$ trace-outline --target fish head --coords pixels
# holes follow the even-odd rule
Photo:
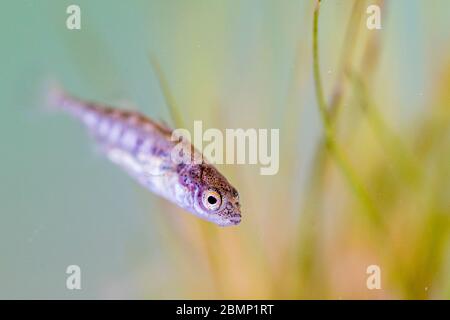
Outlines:
[[[188,189],[191,194],[192,200],[192,206],[188,209],[199,217],[217,224],[221,226],[230,226],[239,224],[241,220],[241,215],[239,199],[239,195],[237,191],[215,167],[209,164],[202,163],[189,165],[185,168],[180,176],[181,182]]]

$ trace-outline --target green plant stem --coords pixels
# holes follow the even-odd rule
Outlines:
[[[176,128],[179,128],[183,127],[183,119],[181,115],[178,111],[179,109],[175,100],[170,90],[168,82],[157,59],[153,55],[149,54],[149,61],[154,70],[156,75],[163,94],[164,98],[170,114],[171,119]]]
[[[381,224],[380,216],[369,194],[352,167],[345,154],[338,145],[334,136],[334,132],[331,120],[328,111],[327,104],[325,100],[320,71],[318,37],[318,21],[321,1],[317,0],[316,7],[314,11],[313,24],[313,68],[316,98],[324,129],[324,133],[326,146],[336,163],[339,169],[349,184],[351,188],[366,210],[369,215],[377,224]]]
[[[358,104],[366,115],[366,117],[376,136],[389,154],[391,156],[396,167],[396,170],[409,185],[417,187],[422,179],[422,173],[419,166],[410,152],[402,142],[394,133],[374,106],[362,77],[355,72],[349,71],[347,74],[354,86],[354,90],[357,95],[359,102]]]

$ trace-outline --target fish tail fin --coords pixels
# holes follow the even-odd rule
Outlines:
[[[45,98],[47,110],[51,111],[55,111],[60,110],[62,109],[64,105],[64,101],[66,98],[66,94],[59,82],[53,81],[49,81],[46,85],[45,92]]]
[[[67,112],[75,117],[80,118],[90,106],[86,103],[68,94],[62,87],[59,82],[53,81],[48,81],[45,92],[46,92],[46,104],[47,110],[52,111],[57,111],[61,110]]]

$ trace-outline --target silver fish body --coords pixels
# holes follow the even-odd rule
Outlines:
[[[205,161],[180,163],[172,159],[172,152],[180,141],[173,138],[171,129],[157,123],[138,112],[122,110],[86,102],[68,95],[61,90],[53,89],[49,95],[51,104],[68,112],[84,123],[88,129],[95,137],[98,143],[109,159],[127,172],[133,178],[146,188],[203,219],[213,222],[221,226],[238,225],[241,220],[239,197],[238,192],[216,168]],[[202,159],[202,155],[189,144],[193,153],[192,159]]]

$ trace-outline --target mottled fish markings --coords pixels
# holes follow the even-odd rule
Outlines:
[[[172,141],[172,130],[152,120],[138,112],[121,110],[83,101],[68,95],[61,90],[53,89],[49,95],[50,103],[68,112],[85,124],[109,159],[122,168],[143,186],[201,218],[215,223],[221,226],[238,225],[241,220],[239,197],[238,192],[214,166],[205,161],[197,162],[179,163],[172,160],[171,153],[178,141]],[[193,159],[202,155],[191,146],[194,152]]]

